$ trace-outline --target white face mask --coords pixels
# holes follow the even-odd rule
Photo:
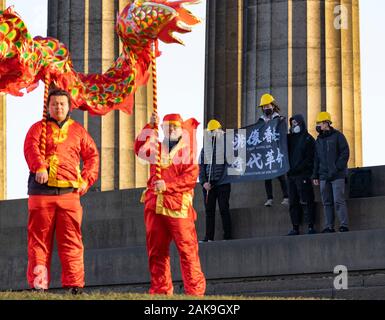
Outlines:
[[[296,125],[298,126],[295,126],[292,130],[292,132],[297,134],[301,132],[301,130],[300,126]]]

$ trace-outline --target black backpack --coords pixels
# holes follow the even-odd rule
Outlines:
[[[352,170],[350,176],[350,183],[349,194],[350,198],[361,198],[372,197],[372,173],[371,169],[366,169],[358,168]]]

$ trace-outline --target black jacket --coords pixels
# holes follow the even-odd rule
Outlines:
[[[200,169],[199,176],[199,181],[202,186],[207,182],[209,182],[213,185],[220,185],[221,181],[225,175],[225,171],[227,166],[225,159],[225,149],[223,143],[223,148],[217,153],[217,141],[214,137],[212,141],[213,145],[212,152],[208,153],[210,152],[205,153],[204,149],[201,150],[200,157],[199,165]],[[221,158],[217,159],[217,156]]]
[[[301,129],[301,133],[290,133],[288,136],[288,148],[290,167],[290,171],[288,172],[288,176],[299,177],[311,177],[313,173],[314,160],[315,144],[315,139],[308,133],[305,121],[302,115],[295,115],[290,119],[290,123],[294,119],[299,125]]]
[[[258,120],[257,123],[261,123],[261,122],[265,123],[277,118],[280,118],[282,120],[286,119],[278,113],[276,112],[274,112],[272,116],[270,117],[272,118],[268,118],[263,114],[261,115]]]
[[[316,140],[316,147],[313,178],[316,179],[331,181],[338,179],[346,179],[349,156],[350,155],[348,143],[344,135],[336,129],[332,128],[330,129],[332,130],[321,133]]]

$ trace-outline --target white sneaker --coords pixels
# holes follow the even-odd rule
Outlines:
[[[273,200],[272,199],[268,199],[265,203],[264,205],[267,207],[271,207],[273,204]]]
[[[280,203],[283,205],[289,205],[289,199],[288,198],[284,198],[282,202]]]

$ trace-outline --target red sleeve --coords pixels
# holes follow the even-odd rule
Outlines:
[[[184,167],[181,171],[181,174],[176,177],[173,181],[166,183],[167,191],[167,192],[172,193],[180,193],[189,192],[193,190],[195,188],[197,181],[199,173],[199,166],[196,164],[187,164],[185,165],[180,165]]]
[[[31,127],[28,132],[25,139],[24,146],[24,155],[29,168],[30,172],[35,173],[39,171],[45,170],[49,167],[45,160],[42,156],[40,152],[40,143],[42,128],[42,122],[38,122]]]
[[[99,168],[99,153],[96,145],[94,141],[87,131],[84,129],[83,139],[81,141],[81,149],[80,154],[83,161],[83,168],[81,174],[82,178],[88,183],[88,187],[92,186],[98,178]]]
[[[155,145],[151,138],[155,138],[155,132],[151,124],[147,124],[142,130],[136,138],[135,140],[134,147],[135,154],[140,158],[151,163],[151,164],[155,163]]]

